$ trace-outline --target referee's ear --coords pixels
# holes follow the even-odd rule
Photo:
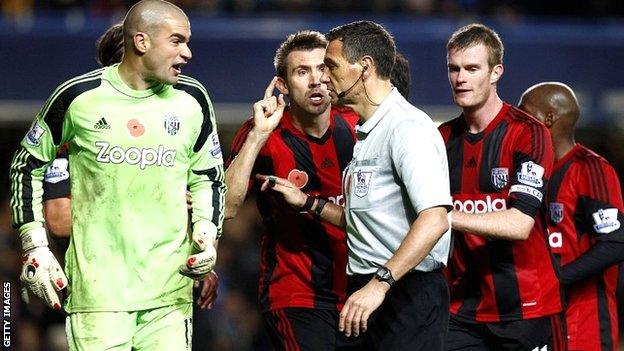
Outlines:
[[[275,85],[276,87],[282,94],[287,95],[289,94],[288,88],[286,82],[284,78],[278,76]]]

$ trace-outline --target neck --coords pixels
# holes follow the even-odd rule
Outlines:
[[[290,109],[293,125],[299,130],[310,136],[317,138],[321,138],[326,132],[330,124],[331,105],[322,113],[318,115],[311,114],[303,110],[297,105],[291,104]]]
[[[157,84],[150,80],[146,79],[145,75],[142,74],[142,65],[139,60],[130,58],[123,60],[119,66],[118,70],[121,80],[132,89],[140,91],[145,90]]]
[[[573,149],[576,144],[575,140],[573,135],[561,135],[556,131],[551,129],[551,133],[555,155],[555,160],[557,161],[561,159]]]
[[[496,116],[503,106],[503,103],[496,93],[495,93],[490,96],[486,102],[481,105],[469,108],[463,108],[463,113],[470,133],[479,133],[486,129],[489,124]]]
[[[371,118],[383,100],[388,96],[392,89],[392,86],[389,80],[382,80],[375,78],[373,78],[363,82],[364,85],[359,93],[358,101],[354,106],[350,106],[354,111],[358,113],[360,117],[364,122]]]

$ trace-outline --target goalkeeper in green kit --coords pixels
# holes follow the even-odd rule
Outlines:
[[[191,34],[189,20],[181,9],[162,0],[142,0],[130,9],[123,24],[125,54],[120,64],[103,68],[72,79],[60,85],[46,102],[15,154],[11,168],[11,203],[14,226],[19,229],[23,252],[22,284],[24,298],[34,294],[56,310],[62,308],[58,292],[66,287],[68,292],[64,307],[68,314],[66,328],[70,350],[190,350],[192,337],[192,279],[201,280],[212,271],[216,260],[215,242],[221,232],[225,190],[223,164],[212,104],[203,86],[195,80],[179,74],[192,55],[188,45]],[[72,232],[64,271],[49,250],[42,207],[42,177],[47,164],[54,159],[57,147],[68,143],[71,179]],[[193,198],[191,239],[186,233],[188,217],[185,198],[187,185]]]

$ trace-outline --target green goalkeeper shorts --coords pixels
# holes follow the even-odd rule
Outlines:
[[[73,313],[69,314],[66,320],[66,329],[69,347],[70,351],[93,351],[106,350],[116,351],[145,350],[190,351],[192,344],[192,304],[181,304],[146,310],[126,312],[95,312]]]

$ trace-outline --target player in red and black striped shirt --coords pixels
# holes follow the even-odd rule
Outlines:
[[[259,294],[264,320],[274,345],[278,350],[333,350],[337,347],[338,329],[338,314],[346,299],[346,234],[343,230],[319,219],[313,213],[295,210],[285,202],[280,193],[259,191],[260,182],[248,184],[255,173],[270,174],[287,179],[308,194],[342,205],[341,173],[351,159],[355,140],[354,127],[359,117],[352,110],[331,107],[327,87],[319,81],[325,68],[323,59],[327,42],[321,33],[306,31],[291,35],[276,52],[275,64],[277,76],[265,91],[264,99],[254,104],[254,117],[246,122],[238,132],[233,143],[231,160],[226,173],[226,182],[229,188],[226,200],[226,218],[232,218],[245,199],[249,185],[257,197],[257,204],[266,229],[262,237]],[[290,106],[286,108],[281,94],[278,98],[272,95],[275,86],[283,94],[289,94]]]
[[[550,82],[536,85],[528,89],[521,98],[520,107],[540,120],[550,129],[555,150],[556,160],[547,197],[549,243],[561,266],[560,280],[566,287],[566,322],[569,350],[617,350],[618,344],[617,291],[618,277],[618,262],[624,261],[624,230],[621,226],[624,208],[619,180],[615,170],[606,160],[586,147],[575,142],[574,135],[575,124],[581,113],[575,95],[569,87],[561,83]]]
[[[553,151],[547,128],[536,119],[502,101],[496,93],[496,84],[503,72],[503,46],[497,33],[482,25],[469,25],[456,31],[447,44],[448,73],[455,102],[464,111],[460,117],[439,127],[447,145],[451,187],[454,204],[452,224],[454,231],[454,250],[448,272],[451,294],[451,319],[448,337],[448,350],[469,350],[507,349],[530,350],[547,346],[549,350],[561,347],[563,340],[559,323],[561,307],[559,283],[555,273],[555,267],[547,242],[546,229],[541,209],[553,163]]]

